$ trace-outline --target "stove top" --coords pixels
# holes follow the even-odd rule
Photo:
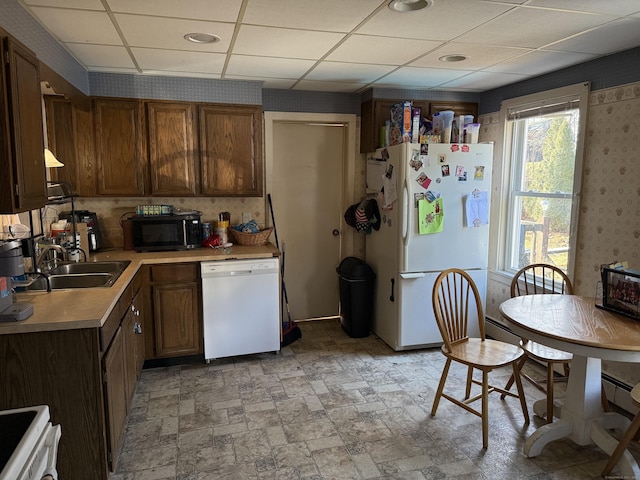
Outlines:
[[[57,447],[60,436],[60,427],[51,425],[48,405],[30,407],[0,411],[0,475],[0,480],[42,478],[41,475],[45,472],[55,473],[55,459],[57,455]]]

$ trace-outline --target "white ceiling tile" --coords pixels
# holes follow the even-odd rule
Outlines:
[[[473,72],[466,76],[445,83],[438,87],[449,88],[464,89],[468,91],[484,91],[513,83],[524,79],[528,76],[523,75],[487,72]]]
[[[402,67],[374,83],[377,85],[386,85],[399,84],[404,86],[427,87],[433,87],[471,73],[470,71],[413,67]]]
[[[106,12],[71,10],[41,7],[34,7],[33,11],[48,30],[52,32],[63,42],[85,43],[122,45],[122,42],[107,13]]]
[[[124,46],[96,45],[79,44],[69,43],[67,45],[75,57],[87,67],[94,67],[101,66],[109,68],[115,67],[122,68],[136,68]]]
[[[640,35],[640,18],[626,18],[614,21],[590,31],[586,34],[576,36],[564,41],[553,44],[547,48],[551,50],[555,50],[596,54],[604,54],[623,50],[634,47],[637,43],[637,39]]]
[[[435,0],[431,8],[409,13],[394,12],[387,8],[383,9],[357,31],[359,33],[406,38],[412,38],[447,41],[453,39],[478,25],[488,21],[512,8],[508,5],[490,4],[476,0],[451,0],[441,1]]]
[[[522,7],[518,7],[496,19],[489,22],[458,38],[457,41],[466,42],[478,42],[487,44],[531,48],[538,48],[575,34],[585,29],[592,28],[610,20],[610,17],[591,14],[572,13]]]
[[[215,52],[226,52],[229,47],[234,28],[233,24],[216,22],[185,20],[160,17],[147,17],[125,14],[116,14],[115,17],[127,42],[130,46],[160,49],[164,48],[168,49]],[[190,42],[184,39],[185,34],[194,32],[215,34],[221,38],[221,42],[209,44],[199,44]]]
[[[142,48],[132,48],[135,59],[142,70],[161,70],[178,72],[211,73],[220,74],[223,68],[226,56],[224,54],[205,52],[180,52],[180,55],[175,55],[175,52],[154,49]]]
[[[297,79],[313,66],[316,62],[313,60],[308,60],[277,58],[273,58],[238,55],[231,55],[228,65],[225,76],[231,75],[242,76],[253,76]]]
[[[582,0],[570,2],[566,0],[532,0],[526,5],[534,6],[563,9],[597,13],[601,13],[613,15],[628,15],[640,11],[640,2],[637,0]]]
[[[340,32],[349,32],[365,19],[368,14],[380,5],[380,0],[290,0],[250,0],[244,15],[243,22],[250,24],[257,25]]]
[[[354,92],[366,86],[366,84],[333,82],[327,82],[306,80],[302,80],[293,87],[294,90],[311,91],[337,92],[348,93]]]
[[[261,55],[275,57],[286,57],[304,59],[318,59],[325,55],[335,44],[343,38],[342,34],[336,33],[320,32],[279,28],[243,25],[240,29],[234,48],[234,53],[250,55]]]
[[[305,80],[333,81],[343,82],[370,83],[392,71],[396,67],[383,65],[361,64],[334,62],[323,61],[317,66],[307,75],[305,76]]]
[[[390,37],[359,35],[352,35],[325,58],[332,61],[357,62],[373,64],[402,65],[441,45],[442,42],[410,39],[402,39]]]
[[[432,52],[422,57],[409,65],[411,66],[471,70],[481,69],[520,55],[531,51],[530,49],[512,48],[499,46],[485,45],[474,43],[466,43],[452,42],[443,45]],[[443,62],[438,59],[446,55],[455,55],[459,54],[467,56],[466,60],[459,62]]]
[[[485,69],[487,71],[499,73],[505,73],[520,74],[532,76],[540,75],[546,73],[593,59],[596,56],[587,54],[566,52],[554,52],[541,50],[532,52],[522,56]]]
[[[236,22],[242,2],[242,0],[190,0],[186,1],[166,0],[108,0],[108,3],[114,13],[132,13],[153,16],[172,17],[186,19],[226,22]]]
[[[26,4],[36,6],[36,5],[50,7],[73,8],[87,10],[95,10],[106,11],[100,0],[21,0]]]

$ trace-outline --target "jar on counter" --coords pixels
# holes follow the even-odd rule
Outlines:
[[[214,221],[214,233],[220,236],[221,244],[223,245],[228,243],[228,235],[229,221],[225,220]]]

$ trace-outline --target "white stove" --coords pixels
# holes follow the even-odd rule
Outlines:
[[[58,444],[61,434],[61,429],[59,425],[53,426],[50,421],[49,408],[45,405],[0,411],[0,480],[58,480],[56,464]]]

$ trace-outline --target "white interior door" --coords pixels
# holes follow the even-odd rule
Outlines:
[[[285,243],[285,277],[292,319],[298,320],[337,316],[339,308],[338,278],[335,269],[342,257],[353,255],[357,240],[354,229],[347,226],[343,219],[343,212],[356,201],[356,162],[359,133],[356,116],[352,114],[281,112],[265,112],[265,165],[266,193],[271,193],[280,247]]]
[[[336,316],[339,312],[338,278],[335,269],[341,259],[341,243],[340,238],[343,198],[343,167],[347,150],[347,127],[342,124],[323,124],[300,122],[274,122],[273,127],[273,159],[270,175],[270,189],[279,244],[285,255],[285,281],[291,313],[294,320]]]

